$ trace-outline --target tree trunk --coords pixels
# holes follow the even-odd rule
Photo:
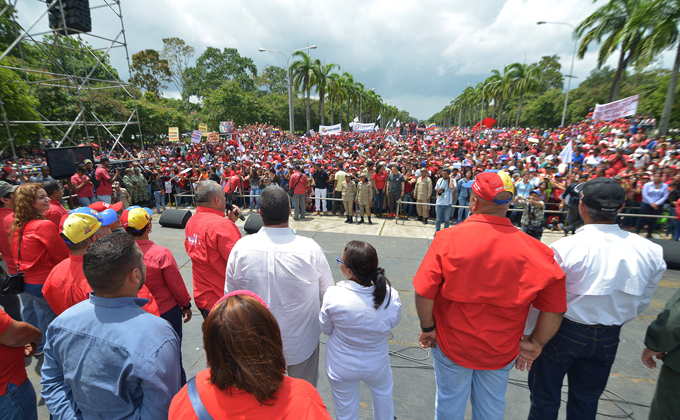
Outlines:
[[[310,101],[311,89],[308,85],[307,91],[306,104],[306,123],[307,133],[309,133],[311,129],[311,116]]]
[[[616,101],[618,94],[620,83],[623,73],[625,69],[625,51],[622,45],[618,64],[616,72],[614,76],[614,80],[613,80],[608,99],[608,102]]]
[[[340,100],[339,118],[339,122],[341,126],[341,131],[342,129],[342,100]]]
[[[350,106],[351,104],[349,98],[347,104],[346,117],[348,118],[346,118],[348,130],[349,132],[349,123],[351,122],[350,117]]]
[[[667,134],[671,111],[674,101],[675,92],[678,80],[678,76],[680,68],[680,42],[678,42],[678,47],[669,85],[666,97],[659,127],[659,134],[664,136]]]
[[[499,122],[499,127],[503,128],[503,98],[501,97],[499,101],[499,107],[500,109],[499,114],[500,124]]]
[[[516,123],[515,127],[519,128],[520,121],[521,117],[521,113],[522,107],[523,97],[524,93],[521,93],[520,96],[518,112],[517,116]]]
[[[325,120],[324,99],[325,94],[323,86],[322,86],[319,90],[320,98],[319,96],[320,106],[320,113],[321,125],[325,125]]]
[[[494,97],[494,104],[492,112],[492,119],[495,119],[496,111],[496,109],[498,105],[498,98],[496,97]]]
[[[331,96],[331,125],[334,125],[334,96]]]

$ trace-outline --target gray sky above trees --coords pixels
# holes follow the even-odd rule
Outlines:
[[[162,38],[179,37],[197,49],[194,61],[208,46],[237,48],[241,55],[251,57],[260,71],[268,64],[285,67],[285,60],[279,53],[258,53],[258,48],[278,49],[286,53],[298,48],[316,44],[318,48],[312,51],[312,57],[342,66],[340,72],[348,71],[368,89],[374,88],[388,104],[407,110],[413,116],[424,119],[439,111],[469,84],[474,85],[484,80],[492,69],[500,69],[513,62],[538,62],[543,55],[560,54],[563,74],[569,72],[573,46],[570,27],[560,25],[535,25],[538,20],[569,22],[575,26],[605,2],[588,0],[425,0],[411,1],[389,0],[369,1],[349,0],[320,2],[316,0],[123,0],[122,7],[130,56],[143,49],[162,49]],[[114,37],[121,28],[109,12],[96,10],[92,12],[93,34]],[[18,0],[19,23],[28,26],[46,6],[36,0]],[[596,66],[596,49],[593,45],[583,60],[575,62],[574,73],[576,86]],[[111,61],[124,79],[128,80],[127,65],[121,50],[111,52]],[[47,17],[32,31],[36,33],[47,29]],[[661,63],[666,69],[671,66],[672,57],[666,53]],[[178,97],[177,89],[171,85],[165,96]],[[104,46],[101,42],[85,37],[94,46]],[[607,63],[615,68],[616,56]],[[90,0],[92,7],[102,0]]]

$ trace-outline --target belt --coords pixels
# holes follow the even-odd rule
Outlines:
[[[565,317],[562,320],[571,324],[589,328],[606,329],[614,329],[621,328],[621,326],[620,325],[616,325],[610,326],[599,324],[592,324],[594,325],[585,324],[573,321]]]

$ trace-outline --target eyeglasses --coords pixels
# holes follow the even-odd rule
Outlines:
[[[339,255],[336,259],[336,261],[339,265],[340,264],[347,266],[346,263],[344,263],[340,258],[342,257],[340,256]]]

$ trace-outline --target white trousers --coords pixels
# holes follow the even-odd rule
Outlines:
[[[321,205],[323,202],[323,212],[327,212],[327,202],[325,199],[327,196],[327,190],[325,189],[315,188],[315,210],[318,212],[322,211],[321,210]]]
[[[374,420],[393,420],[394,416],[393,395],[393,381],[389,358],[376,370],[353,371],[344,369],[341,361],[333,361],[326,352],[326,370],[331,389],[337,420],[355,420],[359,418],[360,402],[360,393],[359,382],[363,381],[369,388],[372,396],[373,416]]]

